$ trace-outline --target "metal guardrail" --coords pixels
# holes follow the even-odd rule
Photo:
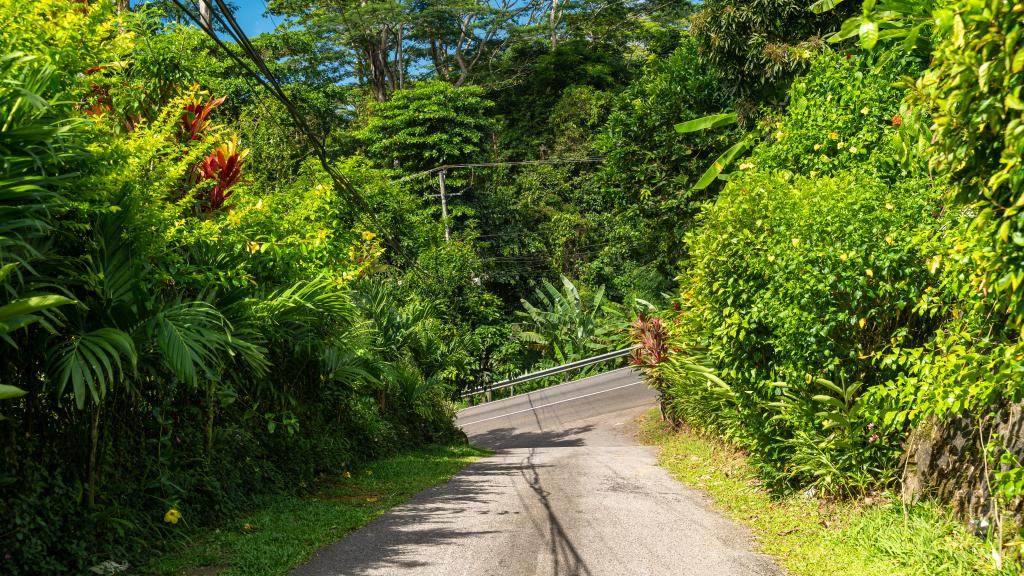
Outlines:
[[[463,393],[460,397],[464,398],[474,395],[504,388],[525,382],[570,371],[609,360],[626,356],[639,347],[636,346],[619,350],[580,360],[501,381],[491,386],[482,387]]]

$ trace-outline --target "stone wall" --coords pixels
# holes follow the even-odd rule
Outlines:
[[[975,416],[951,418],[941,422],[933,418],[911,433],[905,443],[902,465],[903,494],[905,500],[913,502],[927,496],[948,503],[959,518],[976,525],[984,520],[992,524],[994,504],[989,487],[993,462],[997,462],[1001,450],[1010,450],[1024,463],[1024,416],[1021,403],[1002,407],[995,407],[987,413]],[[1013,502],[1000,504],[1001,512],[1021,518],[1024,499],[1019,498]],[[998,447],[993,458],[986,458],[984,447],[990,441]]]

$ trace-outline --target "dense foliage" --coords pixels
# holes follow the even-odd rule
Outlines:
[[[836,498],[892,488],[903,438],[929,420],[996,413],[1020,399],[1022,311],[1021,120],[1024,67],[1020,4],[979,0],[858,3],[720,0],[691,5],[654,2],[268,2],[281,26],[239,45],[243,67],[186,20],[174,2],[0,1],[0,435],[0,531],[4,574],[81,573],[105,560],[137,562],[190,529],[224,520],[268,493],[300,492],[371,457],[451,437],[454,401],[460,393],[520,372],[623,347],[631,334],[668,418],[727,437],[749,451],[763,477],[774,490],[812,489]],[[1019,456],[988,435],[984,441],[995,494],[1005,504],[1024,493]]]
[[[866,2],[862,14],[849,19],[828,38],[842,49],[808,56],[807,72],[789,85],[785,109],[767,109],[755,133],[761,141],[748,157],[738,160],[723,191],[700,211],[696,228],[686,239],[687,264],[680,278],[680,313],[639,323],[634,335],[642,348],[635,361],[649,369],[668,417],[732,439],[750,452],[764,479],[778,491],[809,488],[833,496],[861,495],[895,486],[903,443],[912,429],[964,417],[981,449],[977,457],[964,455],[963,466],[982,468],[992,500],[985,521],[1003,527],[1001,510],[1018,513],[1024,482],[1016,440],[993,433],[1002,415],[1021,399],[1020,243],[1020,90],[1024,79],[1019,4],[966,1],[947,4]],[[997,567],[1009,552],[995,547],[993,554]],[[838,3],[818,2],[813,9],[827,12]]]

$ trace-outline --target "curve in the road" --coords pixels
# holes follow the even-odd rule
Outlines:
[[[656,403],[656,393],[644,385],[640,373],[623,369],[460,411],[457,421],[474,443],[494,449],[497,453],[472,464],[447,483],[427,490],[320,552],[292,573],[296,576],[417,575],[431,576],[540,575],[760,576],[782,574],[770,560],[752,551],[748,533],[713,510],[702,495],[680,484],[657,466],[654,452],[637,444],[631,432],[635,418]]]

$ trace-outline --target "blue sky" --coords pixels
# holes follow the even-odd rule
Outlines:
[[[264,32],[269,32],[273,30],[276,24],[281,22],[280,18],[270,18],[263,15],[266,9],[265,0],[234,0],[234,4],[239,7],[235,13],[236,19],[248,36],[255,36]]]

